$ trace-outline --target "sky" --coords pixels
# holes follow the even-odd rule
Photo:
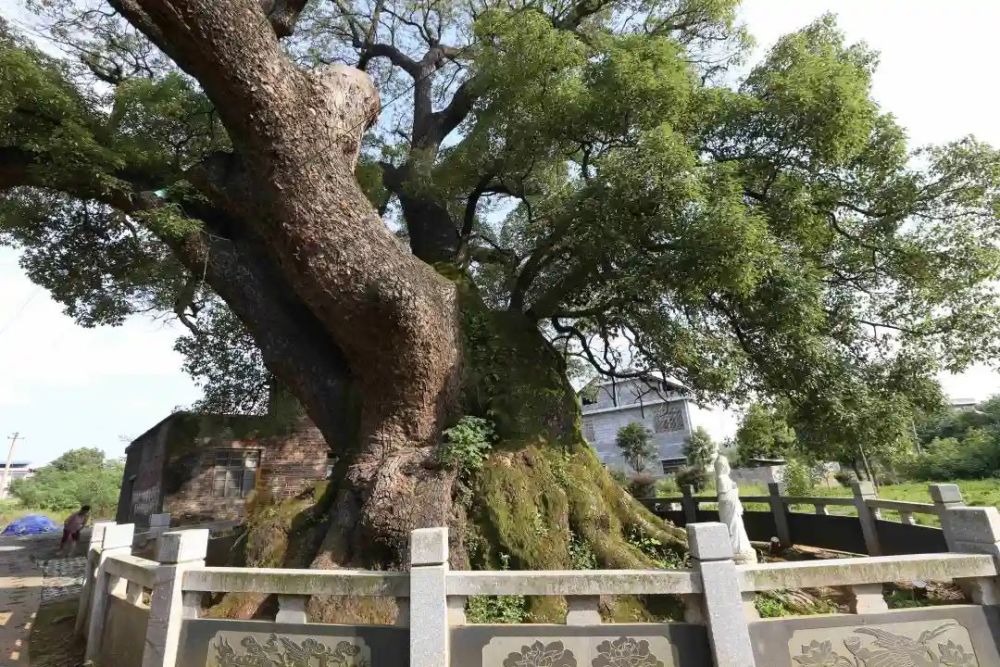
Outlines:
[[[21,433],[14,459],[43,464],[72,448],[94,446],[113,456],[121,455],[126,444],[177,407],[189,405],[200,395],[192,381],[180,369],[181,357],[171,349],[179,328],[169,322],[135,316],[120,328],[79,328],[43,290],[30,282],[19,267],[16,251],[0,247],[0,458],[7,453],[3,446],[14,432]],[[1000,43],[994,32],[1000,21],[1000,2],[985,0],[745,0],[741,15],[758,41],[758,58],[781,35],[804,26],[827,11],[837,13],[840,25],[851,41],[865,41],[883,54],[874,82],[874,95],[884,109],[894,112],[916,145],[947,142],[971,134],[1000,146],[999,92],[982,74],[1000,61]],[[961,375],[941,378],[946,391],[954,398],[983,398],[1000,390],[1000,375],[982,366]],[[730,431],[736,422],[726,419],[721,431]]]

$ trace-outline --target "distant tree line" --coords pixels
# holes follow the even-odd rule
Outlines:
[[[102,450],[94,448],[81,448],[68,451],[47,465],[39,468],[32,477],[15,480],[11,483],[11,494],[27,507],[49,510],[54,512],[75,510],[85,503],[91,505],[94,516],[111,516],[116,508],[123,475],[123,464],[120,460],[107,458]]]

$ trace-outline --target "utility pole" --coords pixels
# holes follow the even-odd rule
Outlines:
[[[6,465],[4,471],[2,485],[0,485],[0,491],[2,491],[2,498],[7,498],[9,494],[10,469],[12,464],[15,445],[18,439],[22,439],[19,432],[15,432],[10,438],[10,443]]]

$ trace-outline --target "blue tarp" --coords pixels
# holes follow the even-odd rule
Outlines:
[[[33,535],[61,531],[60,526],[46,516],[40,515],[27,515],[12,521],[2,532],[3,535]]]

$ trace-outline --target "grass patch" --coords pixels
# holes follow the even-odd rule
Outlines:
[[[74,629],[78,600],[74,598],[41,606],[32,625],[29,640],[29,657],[31,667],[65,667],[83,664],[85,646],[82,640],[76,636]]]

